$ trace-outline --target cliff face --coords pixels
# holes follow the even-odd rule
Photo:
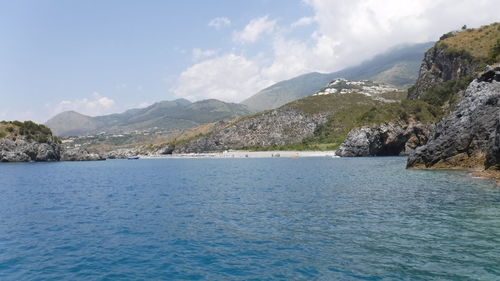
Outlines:
[[[485,166],[486,169],[491,169],[500,170],[500,121],[498,120],[497,119],[496,131],[495,129],[494,136],[496,136],[492,140],[489,148],[488,149],[486,161]]]
[[[35,161],[39,162],[62,161],[85,161],[98,160],[102,159],[99,155],[91,153],[84,149],[77,149],[69,150],[65,149],[58,138],[54,136],[49,128],[30,121],[22,122],[16,121],[12,122],[4,121],[0,121],[0,162],[26,162]]]
[[[427,144],[419,148],[409,157],[407,167],[414,168],[486,168],[498,165],[498,143],[500,142],[498,134],[498,125],[500,118],[500,67],[495,70],[490,70],[471,83],[467,89],[464,96],[452,113],[437,124],[434,132]]]
[[[499,77],[498,70],[487,71],[480,78],[468,86],[472,78],[480,72],[487,63],[498,62],[498,47],[500,35],[500,23],[496,23],[476,29],[470,29],[451,32],[443,35],[433,47],[426,52],[420,68],[419,76],[416,83],[408,92],[408,99],[427,104],[433,107],[433,112],[440,113],[437,117],[441,119],[443,115],[455,110],[451,115],[437,124],[435,133],[415,134],[420,137],[417,146],[424,145],[427,138],[433,142],[410,157],[409,167],[435,167],[439,161],[441,167],[467,168],[473,166],[483,165],[486,159],[497,159],[494,152],[487,153],[486,149],[491,139],[490,134],[495,131],[495,121],[498,117],[498,106],[494,97],[497,90],[495,84]],[[395,154],[399,148],[402,154],[411,153],[411,150],[403,149],[402,143],[410,139],[404,132],[404,128],[387,124],[381,124],[373,127],[364,127],[351,132],[337,153],[342,156],[370,156],[386,155],[388,150]],[[466,94],[465,87],[469,87]],[[487,160],[494,163],[496,160]]]
[[[284,145],[300,141],[306,137],[312,136],[317,126],[327,121],[327,117],[322,114],[311,115],[293,110],[278,109],[255,116],[238,122],[232,125],[221,128],[217,128],[209,135],[181,145],[176,146],[172,153],[197,153],[233,149],[255,147],[265,147],[273,145]]]
[[[61,145],[52,138],[49,139],[44,143],[37,142],[33,140],[29,140],[19,137],[15,139],[7,138],[0,139],[0,162],[18,162],[41,161],[57,161],[60,159],[61,149]]]
[[[452,51],[444,44],[439,43],[427,51],[424,57],[420,70],[419,76],[414,87],[409,90],[408,97],[410,99],[417,99],[422,97],[423,93],[433,87],[443,82],[458,78],[469,76],[479,71],[481,67],[481,63],[477,60],[473,58],[465,52],[456,52]]]
[[[63,149],[61,154],[60,161],[90,161],[105,160],[105,158],[100,155],[96,153],[92,153],[84,149]]]
[[[389,122],[376,126],[365,126],[351,131],[335,155],[343,157],[378,156],[387,156],[408,155],[414,151],[417,147],[424,145],[427,141],[434,127],[434,124],[424,124],[413,122],[409,123],[397,122]]]

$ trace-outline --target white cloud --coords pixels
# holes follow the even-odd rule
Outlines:
[[[459,28],[464,24],[471,26],[478,26],[482,24],[487,24],[499,19],[497,10],[491,8],[497,5],[498,0],[484,0],[480,1],[470,0],[459,1],[447,0],[387,0],[382,3],[376,0],[333,1],[325,0],[305,0],[306,3],[312,7],[315,13],[314,19],[319,25],[314,38],[317,49],[325,40],[338,43],[334,49],[334,56],[326,56],[325,59],[335,59],[335,63],[331,65],[337,69],[360,62],[395,45],[410,42],[421,42],[433,40],[437,40],[441,34]]]
[[[240,31],[234,33],[233,37],[236,42],[241,43],[251,43],[255,42],[259,39],[261,35],[268,34],[272,33],[276,26],[277,20],[270,20],[268,15],[262,17],[253,19]]]
[[[231,20],[226,17],[219,17],[212,19],[208,24],[208,26],[212,27],[218,30],[222,29],[223,27],[227,27],[231,25]]]
[[[135,107],[138,108],[145,108],[153,104],[149,102],[143,102],[139,104]]]
[[[217,51],[215,50],[205,50],[198,48],[194,48],[192,51],[192,56],[193,60],[197,61],[201,59],[213,56],[217,54]]]
[[[256,42],[264,35],[268,35],[272,41],[272,50],[264,55],[255,57],[236,55],[241,47],[237,45],[231,52],[193,65],[180,75],[175,92],[179,96],[195,100],[205,98],[217,98],[229,101],[240,101],[254,94],[270,84],[302,74],[315,71],[322,72],[332,72],[361,62],[398,44],[425,42],[438,39],[440,35],[466,24],[470,27],[476,27],[499,20],[497,9],[492,9],[498,0],[465,0],[461,1],[443,0],[388,0],[382,3],[376,0],[333,1],[329,0],[304,0],[314,11],[314,16],[302,18],[291,24],[291,28],[315,23],[315,30],[306,38],[293,38],[292,30],[279,26],[276,20],[271,20],[269,16],[252,19],[241,31],[233,32],[233,41],[240,44]],[[244,48],[240,53],[247,53]]]
[[[273,82],[267,80],[261,76],[259,65],[255,62],[234,54],[230,54],[201,62],[189,68],[181,74],[177,82],[177,85],[174,91],[177,96],[193,100],[198,100],[212,98],[228,101],[235,102],[256,92]]]
[[[65,100],[60,102],[54,109],[54,114],[56,114],[65,111],[71,110],[87,115],[93,116],[107,114],[112,113],[115,108],[116,104],[114,100],[107,97],[103,96],[96,92],[94,92],[91,99],[86,98],[74,100]]]
[[[295,27],[311,25],[313,22],[314,24],[314,18],[312,17],[303,17],[298,20],[292,23],[291,26],[292,28]]]

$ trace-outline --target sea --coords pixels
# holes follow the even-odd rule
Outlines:
[[[0,280],[489,280],[500,280],[500,189],[490,180],[472,178],[466,172],[405,170],[405,157],[347,158],[324,158],[217,159],[165,159],[111,160],[94,162],[20,163],[0,163]]]

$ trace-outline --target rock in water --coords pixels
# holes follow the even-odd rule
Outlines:
[[[0,162],[18,162],[41,161],[59,161],[61,149],[61,145],[52,137],[49,137],[46,142],[42,143],[20,137],[14,139],[6,138],[0,139]]]
[[[92,153],[85,149],[77,148],[73,149],[71,149],[63,150],[60,160],[63,161],[91,161],[104,160],[106,159],[96,153]]]
[[[500,80],[496,78],[495,70],[491,69],[475,80],[469,85],[463,98],[452,113],[436,125],[436,129],[426,145],[417,149],[408,159],[407,167],[422,168],[483,168],[498,165],[498,142],[498,125],[500,117]]]
[[[374,126],[365,126],[350,132],[345,140],[335,154],[342,157],[380,156],[408,155],[417,147],[426,143],[433,128],[433,124],[423,124],[413,122],[409,124],[401,122],[389,122]]]
[[[106,154],[106,158],[109,159],[126,159],[131,157],[135,157],[141,154],[141,152],[137,149],[131,149],[121,148],[123,149],[118,149],[111,151]]]

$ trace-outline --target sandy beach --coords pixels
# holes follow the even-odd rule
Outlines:
[[[162,156],[141,156],[140,158],[148,159],[163,158],[291,158],[314,157],[335,157],[335,151],[226,151],[219,153],[203,153],[199,154],[195,153],[185,154],[178,154]]]

